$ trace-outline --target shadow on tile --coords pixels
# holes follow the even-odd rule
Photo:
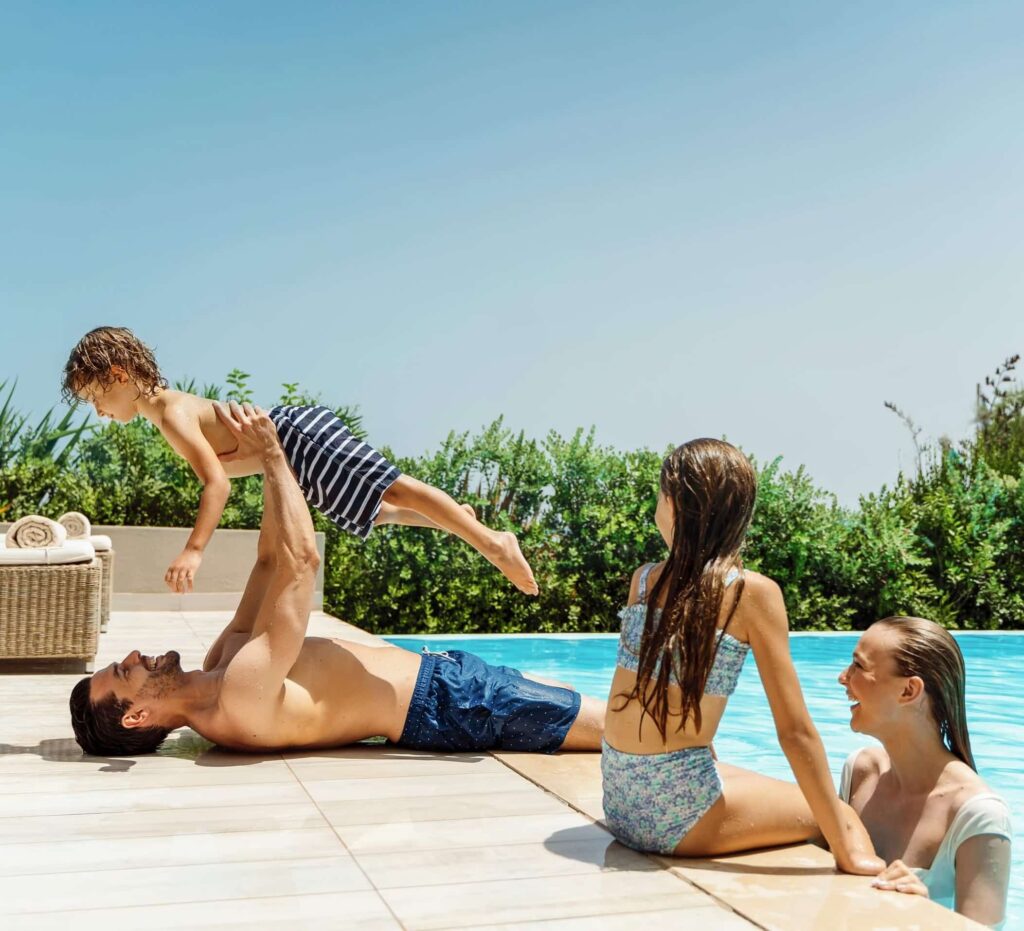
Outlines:
[[[19,745],[0,743],[0,757],[18,755],[34,755],[45,761],[66,763],[75,762],[93,766],[99,765],[101,772],[125,772],[136,763],[132,758],[114,758],[91,756],[84,754],[73,738],[62,738],[60,739],[45,739],[34,745]]]
[[[606,870],[660,870],[660,866],[648,857],[623,845],[606,832],[590,824],[566,828],[555,832],[544,840],[544,847],[553,853],[566,858],[588,863],[596,863]]]

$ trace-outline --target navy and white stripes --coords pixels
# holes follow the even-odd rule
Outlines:
[[[329,408],[318,406],[277,406],[269,412],[285,452],[307,501],[344,530],[364,539],[369,535],[380,508],[382,495],[401,473],[396,467],[372,447],[356,438],[342,421]]]

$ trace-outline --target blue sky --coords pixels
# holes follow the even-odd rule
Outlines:
[[[0,377],[17,377],[20,405],[37,412],[56,402],[59,371],[77,337],[101,322],[130,326],[154,346],[168,376],[218,382],[234,366],[251,372],[258,396],[273,401],[281,381],[298,381],[333,402],[359,404],[373,440],[408,455],[432,449],[450,429],[473,430],[499,415],[533,435],[594,424],[599,440],[620,447],[661,447],[699,435],[723,435],[764,459],[779,454],[851,503],[913,463],[906,432],[882,402],[896,400],[933,436],[968,432],[975,382],[1023,343],[1024,6],[1013,3],[493,3],[6,4],[0,16],[0,313],[3,319]]]

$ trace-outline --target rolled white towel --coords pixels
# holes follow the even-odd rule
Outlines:
[[[67,532],[67,539],[88,539],[91,535],[91,524],[89,519],[83,514],[79,512],[67,512],[58,518],[58,523],[62,525]]]
[[[30,515],[20,519],[10,526],[6,535],[6,547],[11,548],[49,548],[62,546],[67,538],[67,530],[60,524],[47,518],[37,515]]]

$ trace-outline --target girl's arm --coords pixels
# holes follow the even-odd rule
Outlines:
[[[745,610],[756,619],[749,626],[749,638],[773,716],[780,745],[789,762],[797,782],[842,871],[867,875],[877,874],[885,865],[876,855],[866,829],[851,808],[839,800],[835,790],[820,737],[807,710],[789,648],[789,631],[783,596],[777,584],[761,576],[748,579],[743,596]]]
[[[229,496],[231,487],[223,466],[212,447],[200,429],[198,419],[183,408],[175,407],[166,412],[160,425],[162,434],[175,451],[188,461],[203,487],[195,525],[182,553],[172,563],[165,575],[165,581],[172,590],[182,593],[191,591],[193,579],[202,559],[202,554],[220,521]]]

